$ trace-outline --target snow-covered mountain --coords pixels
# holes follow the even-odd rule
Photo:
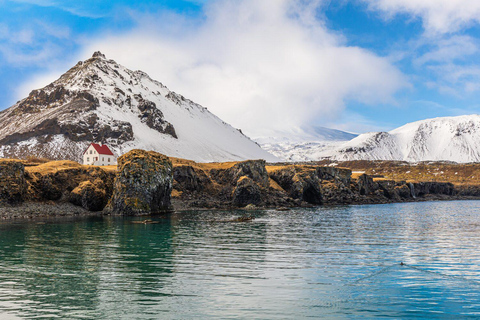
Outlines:
[[[255,139],[264,149],[276,156],[286,161],[313,161],[318,160],[345,142],[357,137],[357,135],[343,131],[316,126],[292,129],[288,132],[277,132],[267,137],[260,137]]]
[[[435,118],[410,123],[389,132],[377,132],[365,133],[346,143],[329,154],[332,159],[339,160],[390,160],[419,161],[453,161],[461,163],[480,161],[480,115],[464,115],[466,116]]]
[[[134,148],[158,151],[169,156],[179,157],[199,161],[224,161],[254,159],[278,160],[236,129],[221,120],[203,107],[170,90],[161,83],[152,79],[143,71],[132,71],[107,58],[97,51],[92,58],[80,62],[54,82],[41,89],[32,91],[29,96],[0,113],[0,157],[23,157],[32,155],[54,159],[63,159],[80,160],[82,152],[90,142],[101,142],[109,145],[118,156]]]

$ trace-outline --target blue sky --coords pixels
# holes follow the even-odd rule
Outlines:
[[[480,113],[480,3],[468,0],[285,0],[166,0],[114,1],[0,0],[0,109],[5,109],[27,95],[30,90],[41,87],[54,80],[79,60],[87,59],[94,51],[100,50],[110,58],[132,69],[141,69],[174,90],[202,104],[226,121],[254,136],[264,135],[280,131],[292,131],[313,125],[319,125],[357,132],[392,129],[409,122],[433,117]]]

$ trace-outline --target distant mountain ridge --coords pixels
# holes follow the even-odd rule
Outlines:
[[[260,137],[255,139],[265,150],[286,161],[308,161],[317,160],[327,152],[334,149],[343,143],[357,137],[357,135],[339,130],[316,126],[310,126],[288,132],[278,133],[274,134],[270,137]]]
[[[443,117],[413,122],[388,132],[372,132],[363,134],[324,155],[332,159],[344,161],[351,160],[398,160],[414,162],[423,161],[452,161],[460,163],[480,162],[480,115],[465,115],[454,117]]]
[[[105,57],[101,52],[96,52],[91,58],[80,62],[55,81],[44,88],[32,91],[27,98],[23,99],[10,108],[0,112],[0,157],[23,157],[32,155],[54,159],[67,159],[79,161],[83,151],[90,142],[101,142],[107,144],[118,155],[135,148],[152,150],[171,156],[200,161],[231,161],[253,159],[278,160],[236,129],[221,120],[203,107],[170,90],[161,83],[151,78],[144,72],[130,70]]]

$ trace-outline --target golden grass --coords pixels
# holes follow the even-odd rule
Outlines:
[[[269,183],[270,187],[276,190],[280,191],[284,191],[284,190],[278,183],[273,180],[274,179],[269,178]]]
[[[24,169],[28,172],[33,173],[48,174],[58,172],[58,171],[73,168],[79,168],[84,166],[74,161],[63,160],[59,160],[61,161],[53,161],[42,164],[35,166],[27,167]]]
[[[412,163],[396,161],[362,161],[351,161],[338,163],[338,165],[349,169],[353,171],[363,171],[369,175],[383,176],[384,180],[389,180],[413,182],[450,182],[459,185],[480,185],[480,164],[476,163],[463,164],[440,162],[430,162]],[[357,179],[361,174],[353,172],[351,177]],[[329,161],[321,161],[318,165],[328,165]]]
[[[177,198],[181,196],[184,193],[175,189],[173,189],[171,193],[171,195],[173,198]]]

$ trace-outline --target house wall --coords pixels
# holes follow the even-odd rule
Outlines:
[[[93,146],[89,146],[89,147],[83,156],[83,164],[86,165],[92,165],[101,166],[110,165],[114,165],[116,164],[116,160],[115,156],[98,154],[98,153]]]

